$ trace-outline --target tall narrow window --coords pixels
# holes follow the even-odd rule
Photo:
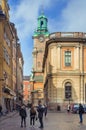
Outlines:
[[[43,21],[41,21],[41,28],[43,25]]]
[[[71,66],[71,51],[65,51],[65,66]]]
[[[38,61],[38,67],[42,66],[41,65],[40,61],[39,63]]]
[[[65,85],[65,99],[68,99],[72,97],[72,88],[71,83],[67,82]]]

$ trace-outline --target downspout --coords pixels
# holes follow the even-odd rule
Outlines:
[[[83,42],[82,51],[82,83],[83,87],[82,85],[83,89],[83,103],[84,105],[84,100],[85,102],[84,97],[84,44]]]

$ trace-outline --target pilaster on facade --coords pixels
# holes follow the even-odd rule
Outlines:
[[[74,61],[75,65],[76,66],[74,66],[76,70],[79,70],[80,68],[80,56],[79,58],[80,54],[80,45],[76,45],[75,47],[74,54],[74,59],[75,63]]]
[[[61,68],[61,44],[57,44],[57,57],[58,55],[57,62],[57,70],[60,70]],[[59,63],[59,64],[58,65],[58,63]]]

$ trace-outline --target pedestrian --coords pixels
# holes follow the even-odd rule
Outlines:
[[[44,114],[46,118],[47,112],[47,105],[45,103],[44,108]]]
[[[70,111],[70,104],[68,104],[67,109],[68,114]]]
[[[43,123],[43,119],[44,107],[41,102],[41,100],[38,101],[38,105],[37,109],[38,115],[40,126],[39,128],[43,128],[44,127]]]
[[[21,119],[21,127],[23,127],[23,123],[25,128],[26,126],[26,120],[27,114],[26,109],[24,105],[22,105],[20,109],[20,112],[19,112]]]
[[[33,126],[35,125],[35,121],[37,118],[37,114],[34,106],[32,105],[31,109],[30,110],[30,125]]]
[[[2,105],[0,103],[0,117],[2,114]]]
[[[17,103],[16,104],[16,110],[19,112],[21,108],[21,105]]]
[[[81,103],[79,105],[79,114],[80,122],[78,123],[83,123],[83,117],[84,109]]]

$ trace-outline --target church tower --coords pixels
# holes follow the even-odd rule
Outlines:
[[[42,65],[43,59],[45,48],[46,41],[49,39],[49,34],[47,26],[48,19],[46,18],[43,12],[42,12],[40,16],[38,18],[38,22],[37,29],[38,30],[34,31],[33,39],[34,43],[33,54],[33,82],[34,80],[33,90],[35,90],[35,93],[34,93],[37,100],[39,99],[43,99],[43,80]],[[34,102],[36,102],[35,99],[34,100],[33,98]],[[41,93],[41,94],[38,93],[42,92]],[[38,96],[39,95],[41,96]]]
[[[38,26],[36,31],[34,31],[33,39],[34,41],[33,58],[33,62],[34,66],[33,67],[34,71],[39,72],[43,71],[42,70],[42,61],[44,53],[45,45],[46,42],[48,38],[49,34],[47,27],[47,23],[48,21],[44,14],[42,13],[38,18]]]

